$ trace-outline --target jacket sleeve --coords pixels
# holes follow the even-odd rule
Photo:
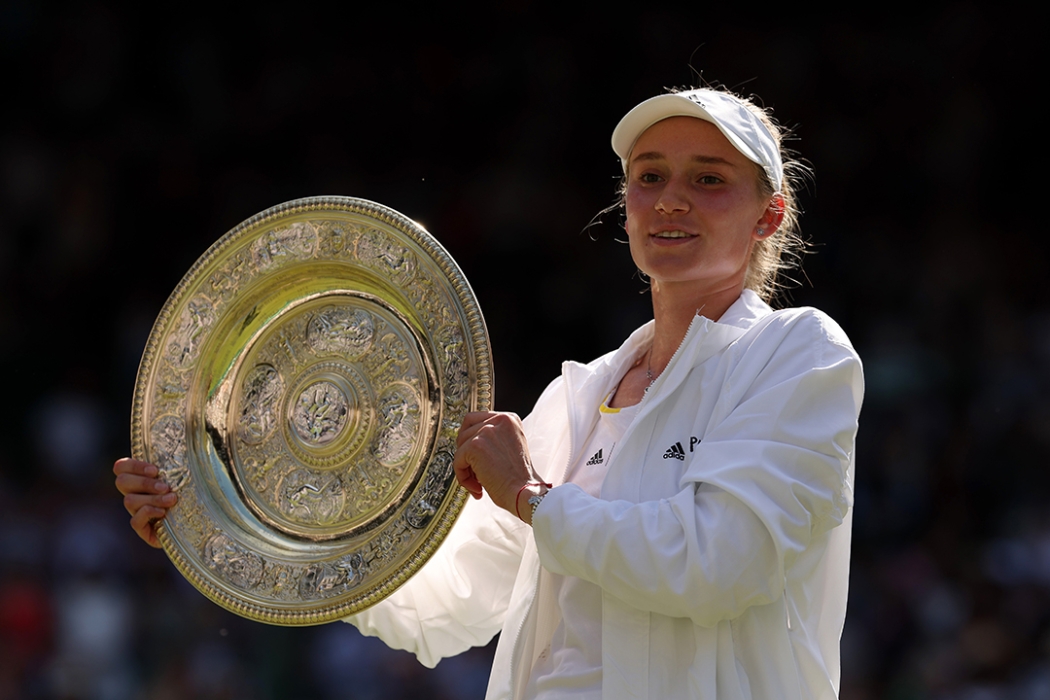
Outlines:
[[[680,483],[681,490],[665,499],[637,503],[594,499],[570,483],[551,490],[537,510],[532,524],[542,564],[552,572],[586,579],[633,607],[669,616],[688,618],[705,627],[738,616],[750,607],[774,601],[783,593],[786,571],[814,539],[841,522],[851,504],[853,446],[863,385],[859,359],[847,343],[827,334],[826,317],[803,321],[765,355],[760,343],[728,372],[712,417]]]
[[[380,637],[389,647],[411,651],[423,665],[432,668],[443,658],[461,653],[471,647],[487,644],[501,628],[519,565],[526,532],[525,525],[495,506],[487,495],[480,501],[469,500],[458,521],[433,557],[409,581],[387,598],[373,606],[343,620],[354,625],[365,635]]]

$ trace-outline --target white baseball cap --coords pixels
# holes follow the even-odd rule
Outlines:
[[[614,130],[611,141],[614,152],[620,157],[625,173],[628,158],[636,142],[643,132],[657,122],[675,116],[690,116],[713,123],[737,150],[750,160],[762,166],[776,191],[780,191],[783,180],[783,166],[776,140],[759,118],[737,97],[724,92],[703,88],[656,96],[640,103],[624,116]]]

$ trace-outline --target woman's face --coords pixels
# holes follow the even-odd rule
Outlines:
[[[732,146],[713,123],[685,116],[665,119],[648,128],[639,138],[629,158],[626,198],[627,230],[633,259],[638,267],[660,288],[678,284],[699,285],[702,293],[715,293],[736,286],[742,290],[753,244],[762,236],[771,234],[780,222],[769,197],[760,194],[756,165]]]

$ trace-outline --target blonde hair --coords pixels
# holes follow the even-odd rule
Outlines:
[[[762,196],[771,198],[779,194],[783,203],[783,219],[775,232],[757,241],[753,247],[745,280],[745,287],[755,292],[767,303],[771,303],[779,292],[785,288],[786,271],[800,267],[802,255],[807,252],[808,243],[801,237],[799,219],[802,210],[798,207],[796,190],[811,173],[811,169],[796,158],[794,152],[784,148],[783,142],[790,133],[774,120],[769,112],[748,99],[728,91],[722,90],[736,98],[764,124],[773,138],[780,152],[783,163],[782,185],[779,193],[775,191],[765,170],[760,164],[755,164],[759,191]]]

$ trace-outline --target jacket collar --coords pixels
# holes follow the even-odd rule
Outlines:
[[[745,289],[737,300],[725,312],[715,325],[729,325],[745,330],[749,329],[759,320],[772,313],[772,309],[753,291],[749,289]]]
[[[662,377],[671,374],[681,366],[687,372],[698,364],[719,353],[745,333],[760,319],[773,313],[769,306],[750,290],[745,290],[716,322],[697,312]],[[567,361],[563,366],[563,372],[577,397],[582,400],[601,401],[625,374],[635,360],[652,344],[656,321],[649,321],[632,334],[616,351],[588,365]],[[596,398],[588,397],[589,393],[596,393]]]
[[[666,368],[650,387],[649,394],[653,397],[647,403],[654,403],[653,399],[663,395],[665,387],[673,388],[679,385],[693,368],[721,352],[738,339],[761,318],[771,313],[770,309],[752,290],[744,290],[740,297],[726,311],[718,321],[713,321],[698,312],[681,343]]]
[[[660,394],[663,386],[676,387],[692,368],[722,351],[738,339],[760,319],[773,312],[752,290],[745,289],[739,298],[731,305],[717,322],[697,314],[668,366],[652,386],[650,394]],[[653,342],[655,321],[650,321],[632,333],[619,349],[587,365],[571,362],[563,363],[563,373],[569,392],[569,401],[581,405],[596,405],[607,396],[634,362]]]

